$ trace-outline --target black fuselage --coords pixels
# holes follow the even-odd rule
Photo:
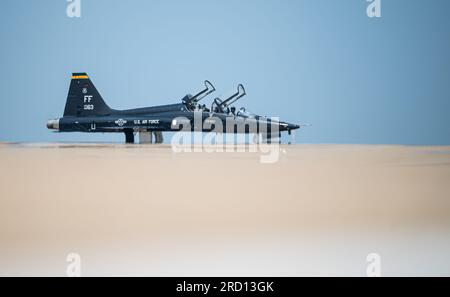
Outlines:
[[[203,106],[197,104],[199,98],[208,94],[214,90],[213,86],[205,80],[206,89],[194,96],[187,95],[181,99],[181,103],[125,110],[111,109],[105,102],[86,73],[73,73],[63,117],[47,121],[47,128],[61,132],[106,132],[125,133],[127,142],[134,142],[134,133],[139,132],[161,133],[162,132],[191,131],[225,133],[258,133],[265,134],[268,139],[274,135],[278,137],[281,132],[294,130],[299,128],[299,126],[260,116],[246,113],[244,109],[241,113],[227,112],[220,108],[216,112],[212,112]],[[237,97],[241,96],[238,90]]]
[[[203,132],[238,133],[258,133],[261,131],[268,131],[277,130],[281,132],[299,128],[294,125],[257,116],[253,118],[216,113],[182,110],[183,104],[177,104],[178,110],[173,110],[174,105],[167,106],[167,110],[163,110],[165,106],[161,106],[154,110],[153,107],[147,108],[123,111],[114,111],[110,115],[98,116],[76,117],[70,116],[60,118],[57,130],[61,132],[124,132],[130,129],[135,132],[150,131],[159,131],[164,132],[186,130]],[[177,125],[177,119],[181,124]],[[201,122],[197,121],[201,118]]]

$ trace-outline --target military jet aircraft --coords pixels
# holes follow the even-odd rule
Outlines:
[[[189,94],[183,97],[180,103],[124,110],[114,110],[107,105],[86,73],[73,73],[68,94],[63,117],[47,121],[47,128],[59,132],[107,132],[125,133],[125,143],[134,143],[135,133],[139,133],[140,143],[152,143],[152,133],[156,143],[163,143],[163,137],[162,132],[191,131],[226,133],[254,133],[262,136],[263,141],[270,143],[275,139],[280,140],[281,132],[286,131],[290,133],[301,126],[260,116],[250,113],[243,108],[237,110],[231,105],[245,95],[245,88],[240,84],[236,93],[224,100],[215,97],[210,108],[198,102],[216,90],[209,81],[205,81],[205,89],[193,96]]]

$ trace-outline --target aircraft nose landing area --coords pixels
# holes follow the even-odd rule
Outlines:
[[[246,153],[174,153],[169,146],[150,146],[93,144],[29,145],[0,144],[0,162],[5,170],[0,171],[0,275],[66,275],[68,253],[78,253],[81,258],[83,276],[113,275],[186,276],[205,275],[252,276],[346,275],[365,276],[368,254],[375,252],[381,255],[383,275],[437,275],[450,273],[450,187],[450,147],[365,146],[343,145],[303,145],[281,146],[282,153],[277,163],[261,164],[257,155]]]

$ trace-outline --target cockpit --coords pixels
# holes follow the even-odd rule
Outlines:
[[[217,98],[215,98],[211,106],[211,111],[218,113],[232,114],[235,115],[235,111],[236,111],[235,107],[231,105],[237,101],[242,97],[246,95],[245,89],[244,88],[242,84],[239,84],[237,88],[237,92],[225,99]]]
[[[213,85],[207,80],[205,80],[205,89],[193,96],[189,94],[182,98],[182,102],[185,106],[187,110],[192,111],[203,111],[208,112],[209,110],[207,109],[205,104],[199,104],[198,102],[207,96],[211,93],[215,91],[215,89]]]
[[[255,114],[250,112],[243,107],[238,110],[232,105],[236,102],[241,98],[247,94],[242,84],[239,84],[235,93],[225,99],[217,97],[213,101],[209,109],[205,104],[201,104],[198,102],[211,93],[215,91],[214,87],[207,79],[204,83],[206,88],[194,96],[189,94],[184,97],[182,101],[188,111],[195,111],[206,112],[238,116],[245,118],[254,118],[257,116]]]

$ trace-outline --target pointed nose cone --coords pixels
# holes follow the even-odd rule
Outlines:
[[[290,132],[291,130],[295,130],[300,128],[300,126],[298,125],[285,122],[280,122],[279,125],[280,131],[286,131]]]
[[[288,123],[287,129],[290,130],[295,130],[300,128],[300,126],[295,124]]]

